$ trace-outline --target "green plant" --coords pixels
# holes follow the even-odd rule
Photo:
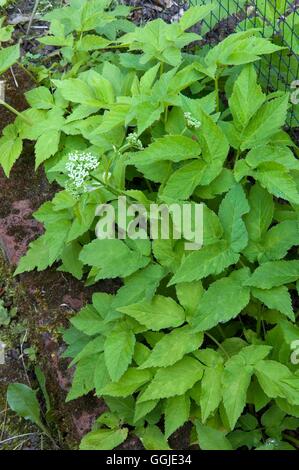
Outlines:
[[[211,6],[191,8],[176,25],[169,25],[157,20],[120,37],[116,34],[95,58],[92,49],[79,56],[72,47],[78,35],[71,25],[65,30],[60,50],[62,57],[49,88],[41,86],[25,94],[31,108],[21,113],[32,125],[19,118],[5,130],[0,143],[0,161],[7,175],[20,153],[23,139],[34,141],[36,167],[43,164],[50,181],[56,181],[63,189],[35,213],[35,218],[45,225],[45,233],[30,245],[29,251],[19,264],[15,274],[34,269],[42,270],[60,261],[58,269],[69,273],[89,285],[106,278],[122,278],[123,286],[113,295],[99,292],[71,321],[72,325],[63,335],[68,347],[64,354],[77,367],[67,400],[71,400],[92,391],[104,398],[110,410],[98,419],[92,432],[83,438],[81,449],[110,449],[122,443],[130,431],[138,435],[147,449],[169,449],[169,436],[187,421],[192,421],[191,443],[198,443],[202,449],[269,448],[292,448],[299,443],[290,432],[299,424],[299,376],[295,364],[291,363],[292,342],[299,337],[291,297],[298,290],[299,262],[296,258],[298,241],[299,163],[294,153],[296,146],[283,130],[289,105],[287,93],[277,92],[266,95],[258,84],[254,64],[261,56],[281,49],[252,30],[233,34],[209,51],[199,50],[193,56],[181,48],[198,37],[184,31],[209,13]],[[119,196],[126,196],[130,203],[142,203],[146,208],[154,203],[203,204],[203,248],[188,252],[183,239],[150,239],[103,239],[95,237],[96,225],[104,220],[97,210],[99,204],[108,203],[115,207]],[[107,8],[110,2],[82,2],[77,28],[82,41],[87,37],[82,16],[104,11],[114,22],[117,15]],[[62,24],[66,29],[69,10],[52,15],[51,31],[57,39]],[[92,32],[91,42],[97,45],[104,39],[96,34],[96,25],[92,21],[88,26]],[[103,23],[99,32],[108,34]],[[273,419],[277,412],[280,424]]]
[[[37,395],[36,391],[27,385],[20,383],[15,383],[9,384],[7,391],[7,402],[10,408],[19,416],[34,423],[49,439],[56,449],[58,447],[52,437],[49,427],[52,421],[52,407],[49,395],[46,388],[46,382],[44,374],[40,368],[36,366],[35,369],[35,373],[44,402],[45,408],[45,412],[42,411]]]

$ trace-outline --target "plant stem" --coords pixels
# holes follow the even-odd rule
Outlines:
[[[205,333],[219,348],[220,349],[221,349],[228,359],[230,358],[229,354],[227,352],[214,336],[213,337],[210,333],[206,332]]]
[[[296,445],[297,448],[299,448],[299,439],[296,439],[296,438],[285,433],[283,433],[284,438],[289,441],[295,445]]]
[[[19,117],[25,122],[29,125],[33,125],[31,124],[33,123],[22,114],[14,108],[7,103],[1,99],[0,100],[0,105],[2,105],[11,112],[18,116]]]
[[[216,112],[219,112],[220,107],[219,102],[219,76],[217,72],[216,73],[215,80],[215,84],[216,100]]]
[[[261,324],[262,320],[261,309],[261,307],[258,312],[257,322],[256,331],[257,336],[260,337],[261,331]]]

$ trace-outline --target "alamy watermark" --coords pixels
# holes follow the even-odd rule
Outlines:
[[[186,250],[197,250],[201,248],[203,243],[203,204],[189,203],[158,204],[150,203],[146,205],[139,203],[130,203],[126,196],[120,196],[117,200],[111,203],[97,205],[96,215],[100,217],[95,230],[97,238],[104,239],[124,239],[128,238],[133,240],[144,239],[180,240],[181,239],[185,240],[184,246]]]

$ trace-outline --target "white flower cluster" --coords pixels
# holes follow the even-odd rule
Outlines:
[[[143,145],[140,139],[138,139],[138,137],[137,133],[133,132],[128,135],[126,139],[127,143],[132,147],[134,147],[141,150],[142,148],[143,150]]]
[[[194,118],[190,112],[185,112],[184,115],[185,118],[187,123],[187,127],[198,129],[201,127],[201,122],[198,120]]]
[[[66,168],[68,176],[70,180],[68,184],[67,183],[67,188],[73,195],[77,195],[83,192],[87,191],[86,181],[91,171],[97,168],[99,164],[97,158],[90,153],[82,151],[75,151],[68,154],[68,161],[66,164]]]

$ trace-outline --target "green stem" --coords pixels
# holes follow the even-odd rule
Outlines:
[[[210,333],[206,332],[205,333],[219,348],[220,349],[221,349],[228,359],[230,358],[229,354],[227,352],[214,336],[213,337]]]
[[[284,438],[294,444],[299,448],[299,439],[296,439],[296,438],[285,433],[283,433]]]
[[[164,114],[164,126],[166,125],[168,117],[168,106],[166,106]]]
[[[262,315],[261,309],[259,309],[258,314],[257,320],[256,333],[258,337],[260,337],[261,331]]]
[[[219,112],[220,107],[219,98],[219,77],[218,73],[216,73],[215,80],[215,84],[216,100],[216,112]]]
[[[19,117],[25,122],[29,125],[33,125],[31,124],[33,123],[22,114],[14,108],[4,101],[0,99],[0,105],[2,105],[11,112],[13,113]]]
[[[160,62],[160,76],[163,74],[164,70],[164,63],[162,62]]]

